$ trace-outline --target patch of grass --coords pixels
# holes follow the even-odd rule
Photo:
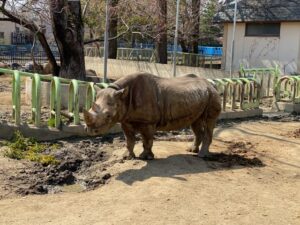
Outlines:
[[[55,158],[54,156],[43,154],[43,152],[47,149],[48,145],[39,143],[35,140],[31,138],[26,138],[18,131],[16,132],[15,132],[13,140],[11,142],[7,142],[7,148],[4,153],[4,156],[10,158],[19,160],[21,159],[25,159],[36,162],[41,163],[45,165],[53,164],[57,164],[58,162]],[[52,146],[49,147],[52,149]],[[54,147],[57,148],[57,146]]]
[[[51,150],[55,151],[56,150],[60,148],[62,146],[60,144],[56,143],[55,143],[51,145]]]
[[[55,119],[54,118],[50,118],[47,123],[49,127],[55,127]]]

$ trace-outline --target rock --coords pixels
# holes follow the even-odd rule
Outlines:
[[[111,178],[111,174],[110,173],[106,173],[102,178],[102,179],[107,180]]]
[[[20,64],[16,63],[12,63],[11,65],[11,69],[15,70],[19,70],[23,68],[22,67]]]
[[[39,64],[34,65],[34,63],[32,62],[27,62],[24,67],[26,72],[31,72],[42,73],[43,69],[43,66]]]
[[[41,66],[43,66],[43,70],[42,73],[45,74],[52,74],[53,72],[53,68],[50,62],[46,62],[48,63],[45,63]]]

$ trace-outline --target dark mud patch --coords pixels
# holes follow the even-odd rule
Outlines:
[[[245,142],[237,141],[239,142],[234,142],[228,141],[230,142],[225,142],[227,145],[227,150],[223,152],[219,153],[213,153],[208,157],[204,158],[205,161],[218,163],[218,165],[214,164],[207,165],[213,168],[221,167],[225,167],[230,168],[235,166],[252,167],[260,167],[264,166],[264,163],[259,159],[255,150],[255,145],[250,142]]]
[[[57,149],[44,153],[54,156],[59,163],[55,165],[50,165],[46,166],[39,163],[35,163],[24,160],[18,162],[22,162],[21,168],[16,168],[15,171],[11,171],[5,177],[5,173],[1,174],[2,179],[2,183],[7,193],[22,195],[55,193],[62,192],[69,187],[76,187],[76,191],[80,192],[81,191],[91,190],[107,183],[112,176],[109,171],[109,168],[116,163],[122,162],[123,160],[121,156],[117,156],[113,154],[113,150],[124,146],[123,137],[110,135],[110,136],[90,138],[72,138],[56,142]],[[10,160],[13,164],[16,160]],[[0,199],[4,197],[0,193]]]

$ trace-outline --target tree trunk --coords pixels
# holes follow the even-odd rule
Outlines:
[[[109,10],[110,14],[109,25],[109,38],[112,38],[117,36],[118,32],[117,30],[118,26],[118,16],[117,12],[116,7],[118,3],[118,0],[113,0],[109,1]],[[118,42],[117,38],[115,38],[109,41],[108,58],[112,59],[116,59],[117,55],[117,48]]]
[[[192,0],[192,23],[193,21],[191,43],[190,48],[191,46],[191,52],[195,54],[198,54],[198,44],[200,28],[200,8],[201,0]],[[191,60],[191,66],[197,66],[197,57],[196,55],[192,55]]]
[[[180,41],[178,41],[181,47],[182,51],[183,52],[187,53],[188,51],[188,49],[184,40],[180,39],[178,40]]]
[[[200,8],[201,0],[192,0],[192,18],[193,22],[192,33],[192,52],[196,54],[198,53],[198,44],[200,28]]]
[[[165,64],[167,64],[168,57],[167,52],[167,1],[165,0],[157,0],[158,12],[158,26],[157,30],[158,34],[156,41],[156,50],[158,59],[158,63]]]
[[[59,50],[60,56],[61,66],[59,76],[64,78],[84,80],[86,76],[85,72],[84,49],[84,31],[82,18],[81,13],[81,5],[79,0],[74,0],[70,1],[66,0],[50,0],[50,11],[52,20],[52,24],[54,36]]]
[[[37,36],[41,45],[42,45],[43,49],[44,50],[46,54],[50,64],[51,64],[52,68],[52,73],[54,76],[58,76],[59,74],[60,68],[57,64],[56,60],[52,52],[44,34],[40,32],[36,34],[38,35]]]

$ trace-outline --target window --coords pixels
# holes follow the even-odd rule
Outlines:
[[[279,37],[280,35],[280,23],[247,23],[246,26],[245,36],[255,36],[272,37]]]
[[[0,32],[0,39],[4,39],[4,32]]]

